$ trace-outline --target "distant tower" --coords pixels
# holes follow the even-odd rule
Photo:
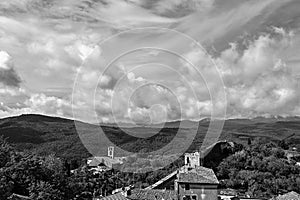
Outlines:
[[[114,147],[113,146],[109,146],[108,149],[108,157],[112,158],[113,160],[114,158]]]
[[[194,168],[198,166],[200,166],[200,153],[198,152],[194,152],[196,153],[186,153],[185,156],[185,165],[189,167]]]

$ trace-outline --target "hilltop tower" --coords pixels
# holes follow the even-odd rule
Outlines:
[[[200,166],[200,153],[198,152],[194,152],[196,153],[186,153],[185,156],[185,164],[187,167],[196,168],[196,166]]]
[[[108,157],[112,158],[113,160],[114,158],[114,147],[113,146],[109,146],[108,149]]]

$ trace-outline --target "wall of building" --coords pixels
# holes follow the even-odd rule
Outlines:
[[[185,165],[190,167],[195,168],[196,166],[200,166],[201,165],[200,162],[200,153],[198,152],[194,152],[196,153],[186,153],[185,156]]]
[[[179,194],[180,200],[183,200],[185,195],[191,195],[189,196],[195,195],[197,196],[197,200],[203,200],[201,199],[210,200],[216,200],[218,195],[217,185],[203,184],[193,184],[189,183],[185,184],[186,183],[179,183],[177,184],[175,184],[175,186],[178,185],[177,190],[174,191],[178,194]],[[189,185],[187,187],[187,184]]]

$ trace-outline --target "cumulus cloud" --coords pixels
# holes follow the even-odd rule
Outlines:
[[[263,115],[268,113],[275,115],[293,115],[295,109],[299,104],[299,90],[297,77],[292,72],[290,67],[282,58],[283,53],[291,44],[293,40],[293,34],[277,28],[273,30],[275,34],[264,34],[253,40],[242,53],[239,53],[237,44],[232,45],[230,49],[224,50],[217,61],[221,65],[220,69],[222,72],[227,90],[229,105],[228,113],[233,116],[240,114],[246,116],[250,116]]]
[[[72,105],[71,107],[71,102],[64,99],[59,98],[51,96],[47,96],[44,94],[33,94],[25,103],[25,105],[33,111],[33,112],[46,113],[54,115],[65,116],[73,116],[71,115],[71,111]]]
[[[74,1],[2,0],[0,4],[0,44],[2,51],[0,55],[0,96],[2,116],[11,115],[24,112],[36,112],[55,115],[72,116],[70,99],[73,94],[73,109],[80,114],[79,118],[88,121],[93,119],[95,113],[102,122],[114,121],[114,117],[122,121],[133,121],[139,123],[154,123],[167,120],[174,120],[180,117],[184,119],[197,119],[211,115],[212,111],[219,111],[227,107],[228,117],[273,114],[291,115],[300,114],[298,80],[295,75],[300,74],[298,54],[300,43],[297,19],[299,13],[290,8],[296,6],[296,0],[282,1],[269,0],[263,1],[180,0],[170,1],[166,0],[92,1]],[[184,36],[168,31],[146,31],[142,34],[130,32],[107,43],[100,43],[110,36],[124,29],[148,26],[169,27],[187,34],[203,44],[209,53],[195,47]],[[158,47],[158,49],[144,50],[134,52],[119,59],[100,77],[108,63],[123,53],[141,47]],[[218,74],[212,62],[217,63],[226,87],[227,103],[222,94],[223,85],[216,81]],[[72,88],[75,80],[75,92],[71,94],[71,89],[66,92],[54,91],[47,93],[47,88]],[[184,56],[193,66],[169,52],[160,51],[159,49],[166,49]],[[159,83],[155,86],[140,87],[150,83]]]
[[[7,52],[3,51],[0,51],[0,83],[4,84],[5,86],[18,87],[20,86],[21,80],[21,79],[14,69],[12,60],[10,56]]]
[[[0,117],[7,117],[13,115],[17,115],[26,113],[27,114],[35,113],[36,114],[44,114],[64,117],[73,118],[71,101],[64,99],[52,96],[48,96],[44,94],[40,93],[38,94],[33,94],[25,98],[23,102],[19,102],[12,104],[7,104],[7,102],[0,102]],[[76,105],[73,109],[77,109]],[[19,100],[21,100],[20,97]]]

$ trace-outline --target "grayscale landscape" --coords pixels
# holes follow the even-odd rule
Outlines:
[[[300,199],[300,7],[299,0],[71,0],[0,0],[0,200],[296,200]]]

